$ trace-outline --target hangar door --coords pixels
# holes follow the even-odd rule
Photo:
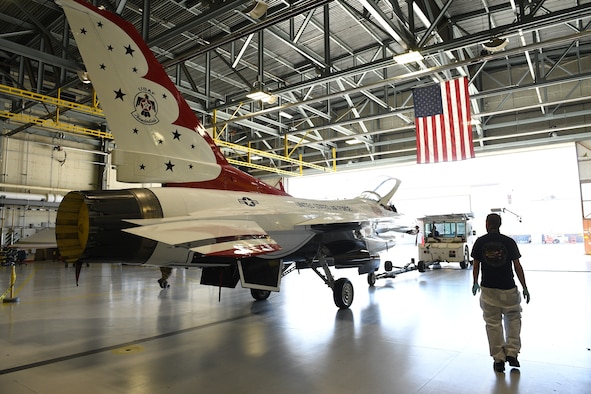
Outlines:
[[[581,194],[581,198],[583,217],[585,252],[587,254],[591,254],[591,141],[577,142],[577,152],[579,176]]]

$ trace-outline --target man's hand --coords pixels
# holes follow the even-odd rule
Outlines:
[[[472,291],[473,295],[477,295],[476,294],[480,289],[480,285],[479,287],[478,283],[474,283],[472,287]]]
[[[524,296],[526,300],[526,304],[528,304],[530,301],[530,296],[529,292],[527,288],[524,288],[523,291],[523,296]]]

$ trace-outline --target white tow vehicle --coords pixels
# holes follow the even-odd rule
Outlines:
[[[472,213],[464,213],[460,214],[447,214],[426,216],[418,219],[421,224],[421,230],[423,234],[423,241],[418,246],[418,265],[420,272],[431,265],[443,262],[455,262],[459,263],[462,269],[466,269],[472,263],[470,260],[470,249],[475,239],[475,233],[472,229],[470,220],[474,217]]]

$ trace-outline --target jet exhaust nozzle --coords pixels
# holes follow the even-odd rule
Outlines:
[[[79,261],[90,262],[108,262],[123,261],[131,263],[142,263],[148,260],[156,246],[157,242],[121,231],[134,225],[125,221],[131,219],[163,218],[162,207],[154,193],[148,189],[137,189],[90,191],[76,191],[68,193],[61,202],[56,216],[56,239],[59,251],[66,263],[74,263]]]

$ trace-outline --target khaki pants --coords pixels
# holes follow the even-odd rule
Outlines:
[[[486,329],[489,345],[490,355],[497,361],[505,361],[505,356],[510,356],[517,357],[521,347],[520,333],[521,329],[521,296],[517,288],[506,290],[482,287],[481,291],[480,304],[483,311],[483,315],[486,325]]]

